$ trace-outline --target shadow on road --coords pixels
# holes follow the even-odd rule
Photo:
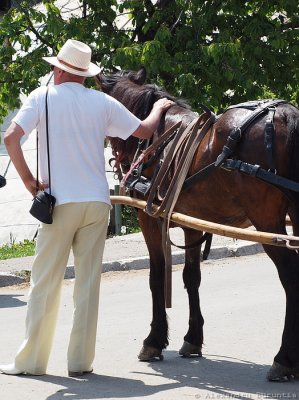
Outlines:
[[[86,399],[90,400],[95,399],[113,398],[128,399],[132,397],[142,398],[154,394],[180,387],[180,383],[173,383],[157,385],[146,385],[142,380],[138,380],[126,378],[102,375],[98,375],[93,373],[81,379],[75,379],[50,375],[38,377],[27,376],[25,379],[37,379],[41,381],[62,386],[64,387],[57,390],[57,392],[47,397],[46,400],[60,400],[65,398],[73,400],[82,399]]]
[[[82,379],[75,379],[50,375],[39,377],[26,377],[26,379],[36,379],[61,386],[56,392],[46,398],[46,400],[77,399],[118,399],[141,398],[160,393],[163,399],[163,393],[173,389],[178,389],[181,396],[195,399],[204,398],[216,399],[235,398],[243,400],[254,399],[285,398],[294,399],[299,398],[299,381],[294,381],[284,384],[268,383],[265,376],[270,366],[256,364],[247,361],[216,355],[206,355],[202,358],[180,358],[175,351],[167,351],[165,360],[148,363],[148,373],[132,371],[133,374],[140,374],[140,379],[134,379],[93,374],[86,376]],[[147,385],[143,382],[145,375],[158,376],[161,383],[161,378],[165,378],[165,383],[154,385]],[[190,391],[189,389],[198,389],[198,394],[194,394],[194,390]],[[181,367],[178,368],[178,361]],[[204,396],[202,391],[206,391]]]
[[[266,375],[271,365],[262,365],[239,359],[216,355],[204,354],[202,358],[195,357],[179,359],[180,367],[179,369],[171,363],[166,362],[151,364],[156,373],[160,373],[165,378],[177,381],[181,387],[191,387],[210,392],[207,398],[215,399],[234,398],[242,399],[255,398],[265,399],[266,398],[281,398],[287,394],[289,399],[299,398],[299,381],[294,381],[284,384],[279,384],[266,381]],[[175,351],[166,352],[168,358],[177,358],[179,357]]]
[[[0,294],[0,308],[8,308],[25,306],[28,303],[17,298],[18,297],[25,297],[22,295],[18,295],[14,294],[4,295]]]

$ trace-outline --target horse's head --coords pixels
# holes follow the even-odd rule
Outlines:
[[[162,97],[172,97],[164,93],[164,96],[162,94],[161,90],[155,85],[145,84],[146,76],[146,72],[145,68],[141,68],[138,72],[130,71],[118,71],[109,75],[100,74],[96,77],[96,81],[98,88],[107,94],[115,98],[123,104],[135,115],[142,120],[146,118],[149,114],[155,101]]]
[[[176,102],[178,107],[186,110],[190,107],[184,102],[175,98],[154,84],[145,84],[146,76],[146,72],[145,68],[141,68],[138,72],[128,71],[118,71],[109,75],[100,74],[96,77],[96,81],[98,88],[107,94],[115,98],[119,101],[135,115],[142,120],[146,118],[150,113],[154,104],[158,99],[166,97]],[[125,141],[118,138],[109,138],[112,148],[112,152],[115,158],[115,163],[114,168],[119,174],[120,166],[123,172],[127,171],[129,165],[133,159],[138,145],[138,139],[132,136]],[[174,109],[172,118],[175,118],[176,112]]]
[[[142,67],[139,71],[135,72],[136,71],[129,71],[117,70],[112,74],[108,75],[100,74],[95,77],[98,88],[104,92],[114,97],[114,90],[119,91],[119,89],[117,89],[122,82],[130,81],[140,86],[144,84],[146,80],[146,70]]]
[[[144,84],[146,79],[146,72],[145,68],[141,68],[138,72],[130,71],[117,71],[109,75],[99,74],[95,78],[98,89],[115,98],[122,103],[132,112],[139,117],[136,112],[134,103],[130,97],[130,93],[138,87]],[[120,180],[122,173],[127,173],[138,143],[138,139],[131,136],[125,141],[116,137],[108,137],[112,148],[112,153],[114,158],[109,161],[114,161],[114,169]],[[143,114],[140,118],[144,117]]]
[[[99,74],[96,78],[97,87],[105,93],[115,98],[123,104],[140,119],[145,119],[150,112],[155,101],[155,97],[152,90],[145,95],[142,85],[145,83],[146,77],[146,72],[145,68],[141,68],[138,72],[130,71],[117,71],[109,75]],[[138,138],[131,136],[125,141],[119,138],[109,137],[110,145],[111,143],[115,171],[120,178],[121,173],[126,173],[128,170],[134,156],[138,143]]]

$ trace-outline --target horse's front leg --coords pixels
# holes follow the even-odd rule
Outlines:
[[[201,357],[202,353],[201,353],[203,341],[203,328],[204,320],[201,313],[199,297],[199,287],[201,282],[200,259],[201,246],[197,246],[194,248],[185,251],[185,264],[183,272],[183,281],[188,294],[189,304],[189,328],[187,333],[184,338],[184,343],[178,354],[185,356],[197,355]],[[185,229],[185,244],[191,244],[199,240],[203,233],[201,232]]]
[[[138,357],[141,361],[148,361],[158,357],[162,360],[162,350],[166,348],[168,344],[168,326],[165,305],[164,280],[165,278],[165,262],[163,253],[161,232],[159,228],[157,219],[150,217],[142,211],[138,212],[139,222],[148,248],[150,259],[150,275],[149,280],[152,297],[152,316],[151,329],[148,337],[144,340],[142,349]]]

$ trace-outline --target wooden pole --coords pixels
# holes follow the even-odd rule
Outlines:
[[[120,235],[121,233],[122,220],[121,205],[122,203],[114,203],[115,205],[115,233],[116,235]],[[114,193],[117,195],[119,195],[119,189],[120,189],[119,185],[115,185],[114,188]],[[117,196],[115,197],[119,197],[121,196]]]
[[[250,231],[246,229],[232,227],[211,222],[204,220],[191,217],[177,212],[173,212],[170,219],[174,222],[182,226],[197,230],[200,230],[223,236],[256,242],[268,245],[272,245],[282,247],[287,247],[294,250],[299,249],[299,237],[259,231]],[[111,200],[113,204],[123,204],[145,210],[146,201],[141,200],[125,196],[111,196]]]

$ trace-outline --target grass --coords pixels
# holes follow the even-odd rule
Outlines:
[[[34,255],[35,251],[35,241],[29,240],[25,240],[21,243],[12,243],[4,245],[0,248],[0,260],[30,256]]]
[[[13,258],[17,258],[31,256],[35,255],[35,241],[26,239],[23,242],[17,243],[11,238],[11,243],[3,245],[0,249],[0,260],[4,260]],[[140,232],[140,228],[138,224],[137,215],[136,210],[131,207],[124,207],[123,214],[123,222],[126,228],[124,233],[126,234],[131,233],[135,233]]]
[[[124,234],[136,233],[141,231],[138,220],[137,214],[137,210],[134,208],[129,206],[123,205],[122,208],[122,223],[125,228]]]

